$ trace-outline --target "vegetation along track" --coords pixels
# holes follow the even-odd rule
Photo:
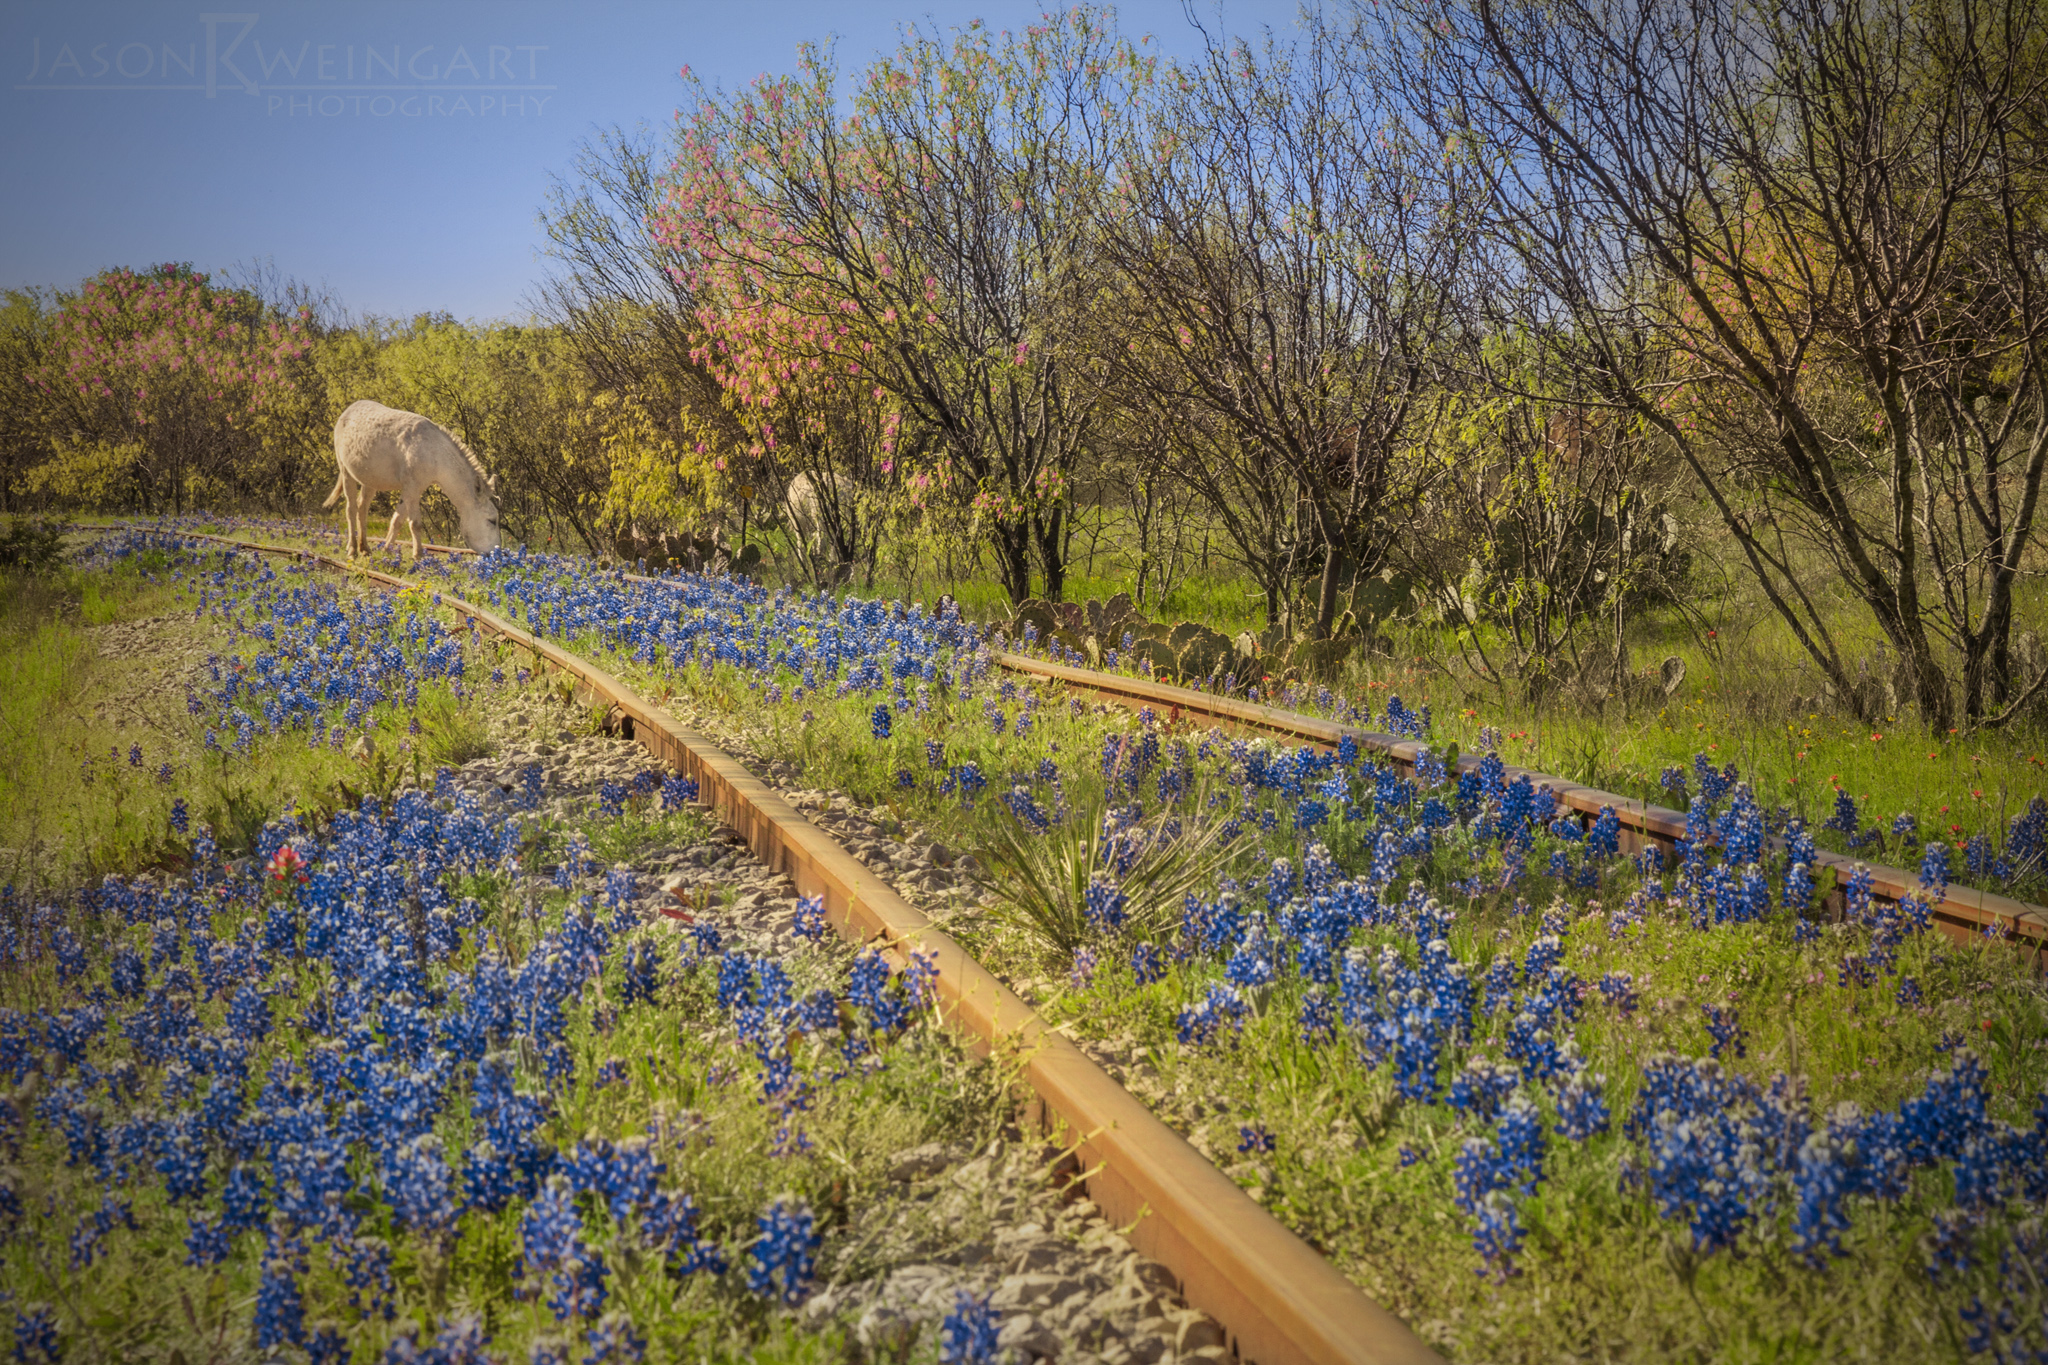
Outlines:
[[[773,871],[789,876],[802,894],[823,896],[829,921],[850,940],[878,942],[901,963],[913,949],[936,956],[939,995],[945,1016],[990,1048],[1015,1052],[1054,1132],[1071,1145],[1090,1198],[1118,1225],[1129,1225],[1132,1245],[1172,1269],[1188,1302],[1217,1319],[1229,1332],[1240,1355],[1260,1362],[1424,1362],[1439,1359],[1401,1321],[1382,1310],[1064,1037],[1046,1027],[1020,998],[759,778],[612,675],[483,608],[443,594],[439,603],[575,679],[583,695],[614,707],[622,733],[698,783],[699,793]],[[419,587],[406,579],[293,548],[180,531],[185,536],[352,573],[395,591]]]
[[[1069,689],[1135,709],[1151,708],[1241,731],[1335,749],[1347,738],[1364,750],[1380,753],[1411,774],[1420,743],[1315,716],[1170,684],[1054,662],[1014,651],[997,654],[996,663],[1006,670],[1052,680]],[[2008,937],[2014,946],[2028,952],[2038,969],[2048,970],[2048,909],[1983,890],[1951,884],[1933,906],[1933,925],[1956,942],[1986,934]],[[1629,851],[1652,845],[1669,854],[1688,835],[1685,813],[1585,786],[1543,772],[1508,765],[1509,777],[1528,776],[1535,785],[1555,791],[1560,807],[1575,812],[1588,827],[1603,809],[1612,808],[1621,824],[1623,845]],[[1873,897],[1896,902],[1919,887],[1915,873],[1824,850],[1816,851],[1816,861],[1843,882],[1859,868],[1868,872]],[[1461,755],[1453,774],[1477,770],[1479,756]],[[428,551],[453,557],[472,553],[464,548],[429,544]],[[1828,899],[1837,912],[1844,898],[1838,889]],[[1768,846],[1782,849],[1784,840],[1772,837]],[[628,573],[629,581],[656,581]]]
[[[1674,884],[1662,857],[1620,858],[1612,811],[1585,831],[1490,752],[1475,776],[1498,788],[1476,812],[1440,769],[1450,753],[1414,751],[1411,783],[1338,730],[1336,753],[1207,735],[1155,699],[1150,717],[1061,696],[1056,681],[1001,673],[985,630],[899,606],[764,592],[717,580],[635,582],[581,562],[518,554],[485,563],[463,591],[628,678],[773,782],[801,776],[876,803],[1004,865],[984,836],[1072,807],[1046,853],[1075,847],[1127,787],[1120,756],[1157,741],[1159,802],[1200,829],[1218,800],[1238,811],[1221,829],[1262,828],[1210,901],[1188,902],[1176,938],[1148,900],[1127,971],[1116,939],[1083,937],[1067,958],[1008,932],[1010,878],[989,883],[995,904],[945,926],[1252,1194],[1424,1337],[1472,1358],[1554,1359],[1560,1343],[1632,1342],[1634,1359],[1759,1355],[1796,1338],[1826,1358],[1911,1359],[1943,1336],[1960,1359],[1987,1271],[1938,1271],[1941,1249],[1983,1227],[1995,1270],[2008,1195],[2033,1202],[2046,1119],[2039,1105],[2039,982],[2003,944],[1922,934],[1934,892],[1875,906],[1851,878],[1842,923],[1817,913],[1832,876],[1800,881],[1801,861],[1789,858],[1782,903],[1749,900],[1764,826],[1746,788],[1735,787],[1724,848],[1695,836]],[[1288,898],[1298,876],[1330,890],[1332,911],[1369,918],[1333,992],[1313,978],[1319,931]],[[1448,1093],[1415,1009],[1484,977],[1484,999]],[[1538,1194],[1498,1198],[1481,1183],[1540,1115],[1550,1142]],[[1419,879],[1393,913],[1416,921],[1375,929],[1402,853],[1441,827],[1445,857],[1410,864],[1463,906],[1442,910]],[[1791,1126],[1756,1157],[1740,1198],[1679,1184],[1687,1172],[1752,1161],[1733,1147],[1781,1112]],[[1433,725],[1388,696],[1384,725],[1351,715],[1355,727],[1419,738]],[[1450,1202],[1480,1222],[1471,1245],[1486,1261],[1477,1285],[1468,1272]],[[1688,1221],[1694,1248],[1674,1281],[1651,1268]],[[1479,1096],[1522,1081],[1493,1135]],[[1849,1221],[1827,1181],[1874,1182]],[[1413,981],[1449,939],[1459,955],[1440,980]],[[2032,858],[2038,801],[2014,833],[2013,858]],[[1416,1036],[1375,1055],[1393,1007]],[[1713,1090],[1711,1104],[1671,1092],[1672,1076]],[[1341,1003],[1345,1012],[1327,1047],[1310,1034]],[[1592,1292],[1560,1317],[1558,1292],[1577,1283]],[[1532,843],[1484,830],[1523,817]],[[1725,1352],[1709,1344],[1733,1330],[1757,1349]],[[1703,773],[1693,821],[1721,795]],[[2031,1224],[2011,1222],[2014,1254],[2029,1254]],[[1938,885],[1940,848],[1930,843],[1921,876]],[[1545,1032],[1576,1001],[1586,1018]],[[1419,969],[1393,955],[1420,941]],[[1533,905],[1511,896],[1524,871]],[[1323,774],[1351,771],[1348,794]],[[1366,967],[1389,982],[1375,997]]]
[[[1000,667],[1055,680],[1066,686],[1128,707],[1174,711],[1222,726],[1335,749],[1347,738],[1364,750],[1382,753],[1411,773],[1421,744],[1330,720],[1163,683],[1051,662],[1011,651],[996,656]],[[1951,938],[1962,942],[1982,934],[2004,935],[2034,956],[2035,966],[2048,970],[2048,909],[1978,889],[1949,885],[1933,908],[1934,925]],[[1576,813],[1587,826],[1605,809],[1612,808],[1621,824],[1623,845],[1629,852],[1651,844],[1668,853],[1687,837],[1686,814],[1578,784],[1545,773],[1509,765],[1509,778],[1526,775],[1539,787],[1548,786],[1556,793],[1560,806]],[[1820,849],[1816,859],[1844,881],[1859,867],[1868,871],[1873,896],[1898,901],[1918,886],[1916,874]],[[1456,772],[1476,771],[1480,758],[1468,754],[1458,758]],[[1841,892],[1832,895],[1833,909],[1840,910]],[[1772,837],[1768,846],[1782,849],[1784,840]]]

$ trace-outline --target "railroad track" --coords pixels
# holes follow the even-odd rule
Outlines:
[[[942,1015],[982,1051],[1014,1056],[1037,1099],[1046,1129],[1072,1156],[1088,1195],[1139,1251],[1171,1269],[1185,1299],[1223,1325],[1240,1357],[1270,1365],[1439,1365],[1442,1358],[1227,1177],[925,916],[744,766],[612,674],[486,609],[441,592],[439,605],[468,619],[476,631],[509,641],[573,680],[583,701],[609,703],[625,735],[698,784],[700,795],[771,870],[788,875],[802,894],[823,896],[829,921],[845,938],[879,946],[902,967],[913,949],[936,955]],[[432,586],[292,547],[179,531],[165,534],[308,563],[398,591]]]
[[[1320,718],[1168,684],[1058,664],[1017,653],[1001,653],[996,662],[1009,671],[1051,679],[1127,707],[1202,717],[1218,725],[1334,749],[1347,737],[1364,750],[1380,754],[1411,774],[1422,744]],[[1933,909],[1934,925],[1958,942],[1981,941],[1988,930],[2031,952],[2037,970],[2048,966],[2048,910],[1986,891],[1951,886]],[[1669,852],[1685,837],[1686,817],[1681,812],[1575,783],[1537,770],[1508,766],[1509,779],[1526,774],[1536,786],[1550,786],[1562,807],[1574,811],[1588,826],[1603,808],[1612,807],[1621,823],[1624,848],[1632,851],[1651,844]],[[1860,866],[1870,872],[1873,895],[1896,902],[1919,889],[1917,874],[1822,850],[1817,859],[1843,882]],[[1475,769],[1480,759],[1468,755],[1459,757],[1458,772]],[[1842,907],[1842,893],[1836,890],[1829,898],[1838,913]],[[1773,837],[1769,846],[1781,849],[1784,841]]]
[[[1335,749],[1347,736],[1364,751],[1377,753],[1411,775],[1420,743],[1321,718],[1174,685],[1055,663],[1014,651],[997,654],[997,665],[1012,672],[1040,677],[1133,709],[1147,708],[1205,720],[1219,727]],[[2035,970],[2048,971],[2048,909],[1975,888],[1950,885],[1932,909],[1933,925],[1954,942],[1972,943],[1994,934],[2030,954]],[[1528,776],[1534,785],[1551,787],[1563,808],[1576,812],[1585,826],[1611,805],[1620,821],[1623,847],[1632,852],[1651,844],[1670,854],[1686,833],[1685,813],[1577,783],[1538,770],[1509,765],[1508,777]],[[1917,873],[1821,849],[1817,862],[1836,871],[1838,888],[1859,868],[1869,871],[1873,896],[1895,902],[1920,890]],[[427,551],[453,557],[474,553],[462,547],[426,544]],[[1839,915],[1846,901],[1839,888],[1828,896],[1828,906]],[[1477,767],[1478,758],[1460,756],[1457,772]],[[1768,846],[1782,850],[1784,840],[1773,837]],[[662,581],[627,573],[634,581]]]

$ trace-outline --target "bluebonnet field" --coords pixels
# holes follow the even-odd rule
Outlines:
[[[841,949],[812,902],[798,914],[808,946],[783,960],[734,949],[711,924],[648,922],[633,874],[597,864],[590,839],[672,838],[705,827],[688,782],[647,773],[628,790],[606,792],[596,828],[559,829],[536,816],[538,773],[500,801],[408,788],[315,818],[287,811],[260,825],[251,848],[225,850],[177,797],[165,818],[184,855],[173,875],[114,877],[62,896],[0,896],[0,1142],[7,1168],[0,1186],[0,1313],[16,1359],[305,1356],[318,1361],[625,1361],[677,1353],[774,1355],[854,1197],[893,1148],[993,1121],[1001,1087],[928,1028],[933,968]],[[200,741],[224,763],[258,761],[281,745],[337,746],[430,685],[517,687],[436,618],[427,599],[352,598],[310,574],[138,534],[108,542],[99,563],[140,555],[193,587],[198,612],[223,626],[223,650],[189,704]],[[992,1320],[985,1304],[963,1302],[946,1330],[978,1344]]]
[[[1079,936],[1046,933],[1062,916],[1012,876],[991,886],[1010,911],[961,932],[996,967],[1052,996],[1048,1012],[1123,1050],[1133,1085],[1374,1293],[1459,1356],[1551,1358],[1564,1349],[1629,1357],[2037,1358],[2048,1349],[2048,1237],[2038,1221],[2048,1184],[2044,995],[2026,960],[2004,943],[1953,946],[1929,932],[1928,898],[1964,867],[1993,882],[2041,863],[2048,807],[2037,795],[2009,825],[1919,847],[1922,897],[1879,903],[1860,874],[1838,887],[1814,872],[1817,840],[1855,847],[1871,820],[1847,795],[1817,828],[1760,803],[1740,772],[1699,759],[1664,782],[1689,819],[1679,857],[1623,856],[1612,811],[1584,827],[1524,776],[1510,780],[1489,734],[1480,764],[1452,779],[1440,752],[1409,778],[1348,745],[1329,754],[1194,732],[1170,716],[1107,714],[1000,674],[978,629],[906,604],[834,599],[687,576],[647,584],[547,555],[499,552],[471,565],[472,591],[545,633],[689,695],[769,758],[807,765],[807,778],[883,798],[947,838],[978,842],[1000,866],[1014,837],[1085,851],[1090,864],[1066,908]],[[1382,731],[1431,740],[1432,716],[1391,696],[1377,712],[1324,695],[1321,708]],[[1196,849],[1216,868],[1209,884],[1162,905],[1157,867]]]

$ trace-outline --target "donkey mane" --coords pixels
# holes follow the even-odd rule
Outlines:
[[[440,428],[465,458],[477,478],[479,484],[488,491],[489,474],[483,467],[478,456],[469,448],[465,442],[452,431],[444,426]]]

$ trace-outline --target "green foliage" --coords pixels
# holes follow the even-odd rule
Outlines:
[[[61,562],[64,550],[63,541],[70,528],[66,522],[44,518],[15,517],[0,536],[0,570],[19,570],[34,574],[48,574]]]
[[[458,768],[475,759],[488,756],[494,748],[488,727],[480,714],[473,694],[463,700],[457,700],[450,691],[439,688],[422,688],[416,713],[422,727],[417,746],[421,766],[429,772],[443,765]]]
[[[1077,803],[1064,820],[1046,832],[1036,832],[1009,811],[991,802],[969,828],[968,837],[988,871],[982,885],[1011,925],[1024,933],[1046,962],[1065,964],[1079,947],[1100,934],[1089,918],[1088,893],[1092,880],[1114,861],[1119,841],[1109,830],[1110,803],[1100,795]],[[1181,822],[1175,833],[1149,829],[1128,832],[1142,849],[1115,883],[1125,898],[1123,937],[1151,941],[1173,935],[1185,895],[1207,888],[1239,850],[1237,841],[1224,836],[1224,820],[1195,816]]]

